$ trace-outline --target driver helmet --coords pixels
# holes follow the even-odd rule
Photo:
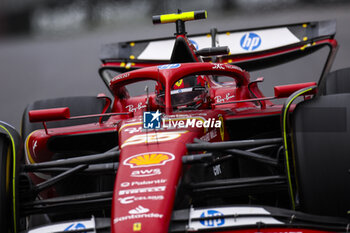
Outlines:
[[[173,108],[179,108],[177,109],[186,108],[190,108],[194,109],[203,108],[207,102],[207,96],[208,94],[206,77],[203,75],[190,75],[185,77],[184,77],[175,82],[171,88],[171,103]],[[157,101],[161,106],[165,106],[164,93],[164,89],[161,85],[157,85],[156,91],[157,91]]]

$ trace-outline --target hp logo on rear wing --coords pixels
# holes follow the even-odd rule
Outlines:
[[[247,32],[249,33],[244,34],[240,41],[240,44],[242,48],[248,51],[253,51],[259,47],[261,43],[261,37],[255,33],[249,32],[251,33]]]

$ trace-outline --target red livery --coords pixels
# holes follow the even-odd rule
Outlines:
[[[251,232],[288,233],[349,232],[350,187],[347,118],[349,83],[344,77],[350,73],[348,69],[329,72],[337,47],[335,39],[335,21],[314,22],[221,32],[213,28],[209,34],[186,35],[185,21],[207,18],[205,10],[152,17],[154,23],[176,23],[176,36],[152,40],[132,41],[108,45],[102,49],[102,65],[99,72],[111,95],[100,94],[96,97],[84,96],[42,100],[28,106],[23,115],[21,138],[13,128],[5,123],[0,124],[1,188],[0,210],[4,219],[0,223],[0,232],[105,232],[120,233],[143,232],[147,233],[182,232]],[[319,81],[274,86],[274,94],[266,97],[258,86],[265,78],[251,79],[252,71],[274,66],[314,53],[321,48],[330,48]]]

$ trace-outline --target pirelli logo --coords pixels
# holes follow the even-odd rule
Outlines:
[[[151,187],[135,189],[131,189],[121,190],[119,191],[119,195],[126,195],[142,193],[157,192],[165,191],[166,187],[167,186],[158,186],[156,187]]]

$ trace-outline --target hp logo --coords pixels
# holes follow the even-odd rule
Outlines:
[[[196,49],[197,51],[199,47],[197,42],[193,40],[190,39],[189,41],[193,44]]]
[[[168,64],[166,65],[162,65],[158,66],[158,69],[162,70],[165,69],[175,69],[180,67],[182,65],[180,64]]]
[[[244,34],[240,41],[240,44],[242,48],[248,51],[253,51],[259,47],[261,43],[261,39],[260,36],[254,33],[251,32],[249,33]]]
[[[225,220],[222,213],[216,210],[206,210],[208,211],[204,211],[200,216],[200,218],[211,217],[218,217],[216,218],[212,218],[208,219],[200,220],[200,223],[205,226],[212,227],[222,226],[225,224]]]
[[[76,223],[69,225],[65,230],[64,228],[64,232],[68,231],[72,231],[79,230],[79,232],[86,233],[86,231],[81,231],[81,229],[86,229],[85,225],[81,223],[77,223],[75,224]]]

